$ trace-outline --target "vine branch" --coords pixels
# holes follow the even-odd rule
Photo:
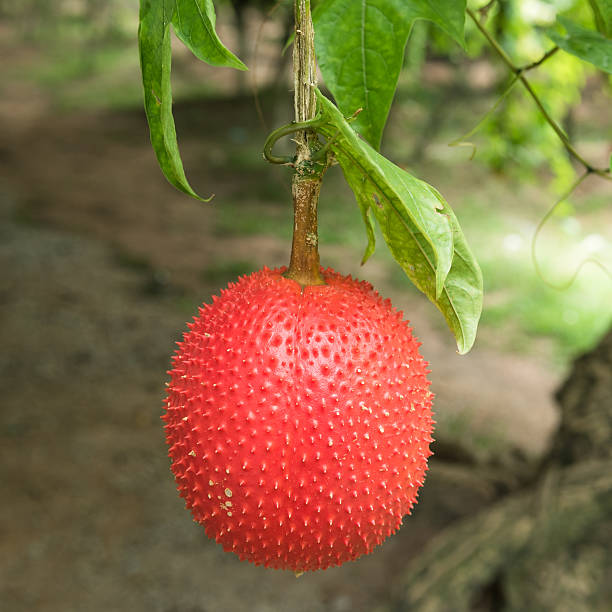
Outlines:
[[[489,12],[496,2],[498,0],[490,0],[487,4],[477,9],[483,20],[487,18]]]
[[[559,49],[555,46],[549,51],[539,60],[524,67],[518,67],[500,45],[484,26],[471,8],[466,8],[467,13],[493,49],[506,65],[513,72],[532,98],[543,116],[547,122],[555,132],[570,155],[584,167],[587,174],[595,174],[612,181],[609,168],[598,168],[594,166],[589,162],[576,150],[563,130],[549,113],[529,82],[524,73],[527,71],[540,65],[555,53]]]
[[[482,123],[507,95],[517,81],[521,82],[533,100],[547,122],[556,133],[568,153],[572,157],[584,167],[584,171],[565,193],[557,200],[540,221],[537,227],[531,243],[531,254],[536,272],[542,281],[554,289],[563,290],[568,288],[573,283],[583,267],[587,263],[591,263],[597,266],[612,279],[612,274],[601,262],[593,258],[589,257],[580,262],[569,280],[564,283],[558,284],[552,283],[545,278],[538,261],[536,251],[536,244],[540,233],[545,224],[557,208],[560,203],[567,199],[590,174],[595,174],[608,180],[612,179],[609,168],[598,168],[594,166],[578,153],[561,127],[551,116],[536,93],[525,75],[526,72],[540,66],[558,51],[559,47],[555,45],[538,60],[521,67],[516,65],[500,45],[484,26],[488,12],[496,0],[492,0],[477,11],[481,16],[480,21],[476,16],[475,12],[468,8],[466,10],[469,16],[493,49],[514,75],[514,79],[495,105],[466,137],[474,133]],[[462,142],[463,139],[459,139],[452,144],[472,144]]]
[[[521,73],[528,71],[535,68],[539,66],[543,63],[558,51],[561,49],[556,45],[548,51],[538,60],[524,66],[520,70]]]
[[[519,78],[515,75],[493,106],[483,115],[473,128],[463,135],[448,144],[451,146],[468,146],[472,148],[470,160],[474,158],[477,149],[475,144],[466,140],[476,133],[484,123],[498,108],[513,89]]]
[[[590,174],[586,169],[581,175],[571,186],[551,207],[542,218],[538,224],[531,243],[531,256],[537,274],[542,281],[551,288],[558,290],[566,290],[573,284],[583,267],[588,263],[594,264],[598,267],[612,280],[612,273],[599,261],[591,257],[587,257],[580,262],[569,279],[563,283],[553,283],[546,279],[537,259],[536,246],[539,235],[544,226],[560,204],[567,199]]]

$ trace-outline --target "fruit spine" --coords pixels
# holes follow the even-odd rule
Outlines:
[[[285,271],[264,269],[238,281],[201,308],[174,357],[164,417],[167,440],[178,489],[196,521],[204,525],[207,535],[244,560],[268,567],[305,571],[339,565],[369,552],[400,527],[403,516],[410,512],[425,475],[433,425],[427,365],[418,351],[419,344],[403,318],[366,283],[344,277],[330,269],[322,272],[326,285],[303,287],[281,274]]]

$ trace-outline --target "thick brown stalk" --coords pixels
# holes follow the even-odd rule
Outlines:
[[[294,209],[294,229],[290,264],[286,276],[294,280],[303,286],[325,284],[320,272],[318,241],[317,206],[324,167],[311,161],[311,145],[315,142],[316,136],[312,131],[306,130],[295,133],[296,147],[295,169],[292,181],[292,190]],[[316,69],[314,43],[314,35],[310,7],[310,0],[295,0],[295,36],[293,53],[295,121],[301,122],[313,119],[316,111]]]

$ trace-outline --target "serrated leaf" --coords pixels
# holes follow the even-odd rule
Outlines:
[[[176,0],[176,9],[172,24],[178,37],[192,52],[199,59],[213,66],[222,66],[235,68],[241,70],[247,70],[246,66],[232,53],[221,42],[215,30],[216,16],[212,0]]]
[[[318,92],[318,102],[323,126],[317,129],[329,140],[331,148],[343,171],[347,181],[354,192],[368,231],[368,248],[365,255],[370,255],[374,247],[374,235],[371,216],[376,217],[390,251],[412,281],[441,311],[456,338],[460,353],[466,353],[473,344],[482,307],[482,276],[478,265],[470,251],[454,214],[443,198],[434,188],[393,164],[358,137],[336,107]]]
[[[152,145],[160,166],[167,180],[179,190],[201,201],[210,201],[199,196],[193,189],[186,178],[178,147],[176,131],[172,110],[171,73],[171,23],[179,22],[180,37],[199,58],[212,64],[244,68],[241,62],[222,46],[214,30],[215,19],[211,0],[141,0],[138,39],[144,94],[144,103]],[[187,17],[191,25],[187,28]]]
[[[372,146],[378,149],[396,87],[403,60],[406,44],[412,25],[416,19],[427,19],[437,24],[460,44],[464,45],[465,0],[328,0],[318,5],[313,13],[316,52],[321,72],[341,111],[346,115],[351,115],[359,108],[363,109],[353,126]]]
[[[565,37],[553,29],[546,29],[547,35],[563,50],[577,57],[594,65],[598,68],[608,73],[612,74],[612,40],[607,38],[598,32],[584,28],[563,17],[558,17],[557,20],[566,30]]]
[[[612,37],[612,0],[588,0],[593,12],[596,26],[599,32],[608,38]]]

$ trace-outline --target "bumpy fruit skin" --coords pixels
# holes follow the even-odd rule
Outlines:
[[[327,285],[304,287],[282,276],[283,270],[263,269],[230,285],[199,312],[174,357],[164,419],[172,466],[180,494],[196,520],[204,525],[206,534],[243,559],[265,567],[307,571],[338,565],[369,552],[399,528],[403,516],[410,512],[425,475],[433,425],[427,366],[418,351],[419,344],[403,318],[367,284],[328,270],[322,271]]]

